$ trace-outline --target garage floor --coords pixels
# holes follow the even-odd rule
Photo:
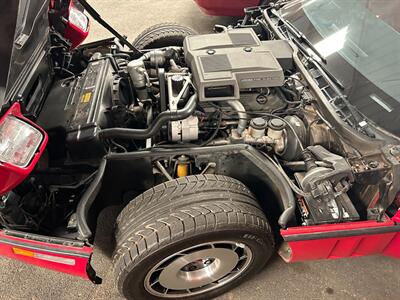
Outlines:
[[[383,257],[371,257],[334,261],[323,261],[286,265],[278,257],[274,257],[266,269],[257,276],[219,299],[339,299],[398,299],[400,294],[400,260],[394,260]],[[98,273],[104,280],[103,286],[95,286],[88,282],[66,275],[33,267],[5,259],[0,259],[0,299],[121,299],[113,285],[112,266],[110,260],[112,249],[112,236],[113,220],[118,212],[118,208],[111,208],[103,212],[99,220],[98,230],[96,236],[96,250],[94,256],[94,266]],[[103,17],[111,23],[121,32],[132,38],[141,31],[147,27],[160,22],[172,21],[191,26],[199,32],[205,32],[210,31],[215,23],[229,23],[233,19],[208,17],[201,13],[191,0],[91,0],[90,2],[97,8]],[[106,31],[100,28],[97,24],[93,24],[89,41],[109,36]]]

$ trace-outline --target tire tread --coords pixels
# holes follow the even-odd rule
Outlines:
[[[116,238],[117,246],[113,256],[114,270],[119,291],[123,292],[123,284],[124,280],[143,258],[148,256],[159,249],[183,238],[211,231],[229,229],[233,224],[237,227],[253,230],[262,235],[273,245],[273,238],[271,229],[262,211],[250,190],[242,183],[232,178],[219,175],[197,175],[166,182],[152,188],[137,197],[124,208],[117,220]],[[198,197],[200,193],[207,193],[211,195],[218,194],[219,200],[209,200]]]
[[[157,24],[148,28],[141,33],[136,38],[132,43],[134,46],[140,50],[146,49],[150,45],[156,41],[164,39],[173,38],[177,38],[182,36],[193,35],[198,33],[192,29],[188,27],[184,26],[171,22],[166,22],[164,23]]]

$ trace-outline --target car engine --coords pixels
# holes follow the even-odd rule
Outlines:
[[[346,159],[331,152],[341,146],[311,104],[313,96],[294,64],[292,48],[286,40],[261,40],[252,28],[236,28],[213,34],[187,36],[182,47],[178,46],[144,50],[141,56],[134,57],[116,44],[105,50],[94,47],[84,48],[78,56],[80,61],[70,57],[67,68],[59,64],[60,75],[54,83],[38,117],[37,122],[49,135],[46,160],[42,169],[63,169],[67,166],[70,172],[76,168],[96,168],[103,157],[109,153],[125,153],[153,149],[175,149],[242,144],[250,145],[266,155],[284,176],[294,191],[301,196],[297,204],[303,225],[341,222],[361,219],[347,193],[354,182],[351,166]],[[214,163],[210,162],[202,167],[192,164],[190,156],[180,155],[173,162],[161,161],[154,162],[153,172],[166,180],[190,174],[213,172]],[[57,195],[65,194],[64,201],[71,201],[71,190],[83,192],[86,182],[96,173],[88,173],[84,176],[68,175],[67,186],[51,183],[51,176],[46,178],[43,185],[56,186]],[[29,218],[30,225],[40,223],[34,218]],[[51,192],[45,197],[55,197]],[[75,190],[69,187],[74,182]],[[79,193],[72,196],[78,199]]]
[[[52,157],[68,157],[75,160],[104,155],[105,151],[102,140],[123,138],[130,135],[140,146],[140,141],[151,139],[150,145],[168,142],[174,143],[193,142],[218,144],[243,141],[250,144],[267,145],[275,148],[277,152],[289,159],[299,155],[296,151],[297,139],[286,139],[285,127],[294,125],[298,136],[304,137],[305,127],[301,120],[293,116],[286,119],[278,118],[267,121],[259,117],[253,112],[261,111],[272,114],[297,104],[299,100],[287,99],[287,92],[290,97],[297,96],[295,92],[283,87],[290,81],[295,82],[295,78],[285,77],[285,73],[293,69],[292,50],[286,41],[267,41],[261,42],[252,29],[236,29],[228,32],[187,37],[183,48],[173,47],[148,51],[142,57],[130,61],[119,55],[103,55],[95,52],[88,62],[86,70],[78,76],[59,80],[50,94],[38,121],[52,136],[65,137],[65,149],[49,150]],[[217,136],[208,142],[212,132],[222,128],[226,128],[223,136]],[[120,149],[133,147],[125,141]],[[196,98],[194,105],[189,103],[190,99],[194,94]],[[151,134],[147,133],[148,128],[153,128]],[[50,118],[54,114],[61,118]]]

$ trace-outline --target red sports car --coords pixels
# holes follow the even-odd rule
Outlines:
[[[202,10],[204,12],[209,15],[226,16],[242,16],[244,13],[244,8],[254,6],[260,5],[269,2],[264,0],[233,0],[229,1],[223,0],[194,0],[199,6]]]
[[[186,300],[211,299],[230,290],[260,271],[276,251],[288,263],[312,260],[381,255],[400,259],[400,36],[400,1],[356,0],[280,0],[273,5],[247,8],[244,20],[213,34],[197,34],[191,29],[178,24],[164,23],[149,27],[131,42],[113,28],[86,0],[12,0],[0,9],[0,221],[0,255],[101,283],[91,264],[99,215],[107,207],[120,207],[119,216],[112,223],[114,282],[123,297],[130,299],[163,300],[173,299]],[[84,11],[112,34],[111,38],[81,45],[90,30],[90,20]],[[229,0],[224,15],[239,12],[239,5],[255,5],[258,1]],[[213,0],[211,13],[218,13],[219,0]],[[292,287],[300,289],[301,282],[294,277]],[[371,269],[371,278],[379,278],[380,274]],[[358,280],[367,282],[361,273]],[[2,283],[14,282],[12,277]]]

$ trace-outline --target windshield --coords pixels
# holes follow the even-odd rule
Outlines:
[[[312,40],[316,49],[328,59],[328,67],[345,85],[350,102],[375,123],[400,136],[400,1],[394,0],[304,0],[296,2],[284,11],[283,16],[289,20]]]

